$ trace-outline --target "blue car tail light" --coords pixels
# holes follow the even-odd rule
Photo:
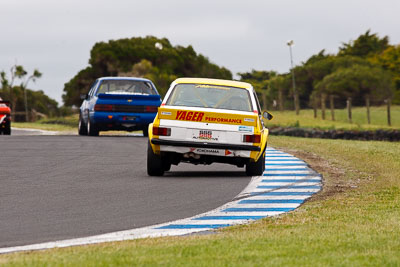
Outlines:
[[[94,111],[107,111],[118,112],[139,113],[157,113],[158,109],[158,106],[147,106],[139,105],[141,106],[129,105],[121,105],[101,104],[96,104],[94,107]]]
[[[113,111],[114,107],[113,109],[113,105],[105,104],[97,104],[94,106],[94,110],[97,111]]]
[[[146,113],[147,112],[155,113],[158,112],[158,106],[146,106],[145,109]]]

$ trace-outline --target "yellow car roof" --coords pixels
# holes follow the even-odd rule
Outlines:
[[[179,78],[175,80],[175,83],[180,83],[207,84],[214,85],[229,86],[242,88],[247,89],[252,89],[252,85],[248,83],[244,82],[229,80],[218,79],[202,78]]]

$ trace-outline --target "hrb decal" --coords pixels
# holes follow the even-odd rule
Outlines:
[[[212,137],[212,131],[206,130],[200,130],[199,133],[199,139],[203,139],[210,140]]]

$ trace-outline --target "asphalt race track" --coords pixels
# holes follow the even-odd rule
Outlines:
[[[104,136],[96,137],[17,135],[17,130],[10,136],[0,136],[0,248],[88,236],[151,225],[188,217],[214,209],[231,200],[246,187],[251,178],[244,175],[244,169],[222,164],[213,164],[208,166],[184,164],[174,166],[162,177],[148,177],[146,171],[147,138],[128,136]]]

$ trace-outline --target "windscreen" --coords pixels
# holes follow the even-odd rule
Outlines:
[[[103,80],[97,90],[97,95],[102,93],[107,94],[123,94],[156,95],[157,93],[149,82],[142,81],[128,80]]]
[[[1,97],[0,98],[0,107],[8,107],[7,103],[10,103],[7,101],[3,101]]]
[[[179,106],[198,107],[222,109],[245,111],[251,112],[252,108],[250,96],[248,90],[241,88],[225,86],[202,84],[177,84],[173,90],[166,103],[168,105]]]

